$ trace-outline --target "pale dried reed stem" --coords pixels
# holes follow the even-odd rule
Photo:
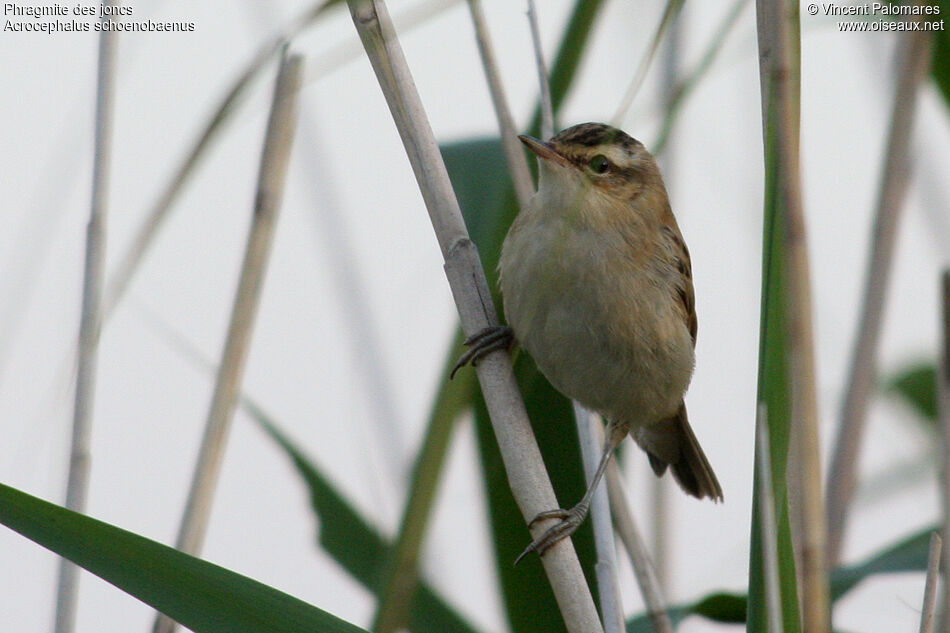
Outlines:
[[[938,404],[938,428],[940,429],[942,449],[941,472],[941,494],[943,517],[942,533],[943,542],[950,542],[950,269],[944,269],[941,281],[941,312],[940,316],[941,334],[941,349],[938,358],[937,384]],[[947,575],[950,568],[950,547],[944,547],[942,556],[944,573],[943,594],[940,631],[950,631],[950,582]]]
[[[623,609],[617,574],[615,539],[606,484],[602,481],[592,497],[590,509],[596,555],[595,571],[598,581],[600,605],[605,633],[621,633],[623,629]],[[591,485],[599,463],[604,444],[604,434],[602,425],[597,417],[574,400],[573,408],[580,444],[582,458],[587,486]]]
[[[502,146],[517,198],[519,203],[519,207],[523,208],[534,194],[534,188],[528,164],[523,147],[517,138],[517,132],[504,90],[480,0],[469,0],[469,6],[481,59],[499,126]]]
[[[799,562],[803,629],[812,633],[827,633],[831,630],[829,590],[825,553],[826,531],[822,487],[809,263],[807,255],[806,231],[801,191],[799,140],[800,120],[800,60],[797,1],[793,0],[758,0],[756,5],[765,146],[768,154],[767,169],[772,169],[776,220],[782,223],[784,239],[783,275],[788,374],[790,382],[791,418],[788,482]]]
[[[499,323],[477,250],[469,237],[443,162],[384,3],[377,0],[348,0],[351,14],[390,109],[419,185],[445,261],[445,269],[465,333],[471,335]],[[501,349],[482,358],[476,369],[514,496],[527,522],[541,511],[557,506],[556,499],[542,462],[506,352]],[[602,631],[595,607],[570,539],[564,539],[547,551],[541,559],[568,630],[573,633]],[[551,521],[541,521],[533,530],[538,535],[551,525]]]
[[[615,530],[620,537],[629,556],[647,608],[648,615],[657,633],[672,633],[673,629],[655,570],[642,537],[636,525],[627,503],[616,461],[612,460],[607,469],[607,484]]]
[[[303,62],[299,55],[282,58],[274,90],[274,96],[263,147],[252,221],[231,319],[197,462],[176,543],[178,550],[195,555],[200,553],[207,530],[214,493],[223,460],[227,437],[241,390],[241,384],[283,194],[283,188],[296,124],[299,90]],[[170,633],[175,630],[175,622],[159,614],[153,628],[153,633]]]
[[[548,70],[544,58],[536,10],[533,0],[527,0],[527,16],[529,23],[539,82],[541,111],[541,136],[546,140],[555,135],[555,125]]]
[[[939,573],[942,545],[942,539],[938,533],[934,532],[931,536],[929,550],[924,596],[921,615],[920,633],[933,633],[935,619],[937,586],[939,581]]]
[[[110,29],[102,29],[99,36],[94,151],[91,208],[87,229],[85,262],[78,344],[78,359],[71,444],[65,507],[83,513],[88,493],[90,474],[90,450],[98,349],[102,318],[102,287],[105,263],[107,202],[111,170],[112,132],[114,108],[116,47],[118,39],[117,32]],[[64,558],[59,563],[54,629],[55,633],[70,633],[74,630],[78,593],[79,568]],[[116,18],[110,15],[101,18],[100,24],[111,24]],[[106,0],[101,5],[104,9],[114,6],[113,0]]]

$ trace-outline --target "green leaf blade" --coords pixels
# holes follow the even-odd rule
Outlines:
[[[363,630],[300,600],[259,582],[138,535],[47,502],[0,483],[0,523],[84,568],[198,633],[295,633],[302,631],[329,633],[359,633]]]
[[[931,423],[937,423],[937,383],[936,366],[931,363],[920,363],[905,368],[896,375],[887,381],[885,388],[888,392],[895,393],[908,404],[925,420]]]
[[[311,505],[320,523],[319,544],[351,575],[366,588],[375,593],[379,593],[384,568],[391,556],[392,546],[331,484],[329,480],[290,438],[284,434],[264,412],[250,405],[249,410],[260,426],[285,451],[309,490]],[[409,614],[409,629],[417,633],[477,633],[474,629],[425,582],[420,582],[412,601]]]

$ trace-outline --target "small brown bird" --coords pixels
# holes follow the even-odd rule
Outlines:
[[[620,130],[601,123],[584,123],[564,130],[546,142],[527,136],[518,137],[540,160],[538,191],[514,222],[504,242],[499,267],[505,313],[511,328],[488,329],[467,342],[473,346],[459,363],[474,362],[489,351],[512,344],[512,336],[531,354],[539,369],[556,389],[607,419],[605,448],[595,476],[582,500],[570,510],[559,509],[541,513],[531,523],[547,518],[562,519],[527,548],[520,558],[533,551],[541,552],[575,531],[587,515],[591,498],[614,451],[628,433],[647,454],[657,477],[670,468],[676,481],[690,495],[722,501],[722,489],[688,422],[683,396],[692,377],[697,324],[689,253],[673,215],[657,162],[641,143]]]

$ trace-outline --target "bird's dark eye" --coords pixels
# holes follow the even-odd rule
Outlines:
[[[610,169],[611,165],[610,161],[603,155],[595,155],[589,162],[589,166],[596,174],[604,174]]]

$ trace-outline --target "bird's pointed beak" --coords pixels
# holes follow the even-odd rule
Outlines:
[[[519,138],[525,146],[541,159],[547,161],[551,161],[560,165],[567,166],[572,166],[572,163],[565,157],[554,149],[550,144],[528,135],[519,135]]]

